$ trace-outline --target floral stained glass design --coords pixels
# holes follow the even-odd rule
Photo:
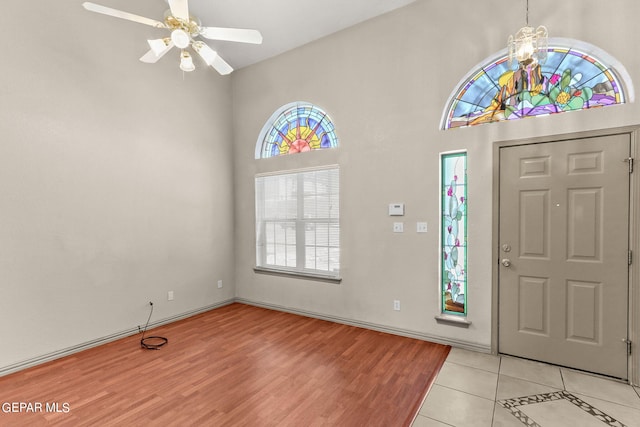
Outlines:
[[[453,95],[443,119],[442,129],[446,129],[521,118],[620,104],[626,102],[623,88],[615,70],[594,56],[575,48],[559,47],[549,47],[546,62],[542,65],[523,67],[513,70],[508,67],[508,59],[506,55],[482,66],[467,79],[463,83]]]
[[[466,315],[467,309],[467,206],[466,152],[443,154],[441,158],[441,185],[442,189],[441,200],[442,215],[441,220],[441,274],[442,312],[461,315]]]
[[[256,154],[256,158],[267,158],[276,156],[306,152],[319,149],[334,148],[338,146],[338,141],[333,123],[325,112],[318,107],[308,103],[297,102],[284,106],[274,114],[264,127],[258,142],[260,149]]]

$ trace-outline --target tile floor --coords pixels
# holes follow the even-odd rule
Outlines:
[[[552,427],[593,427],[616,426],[640,427],[640,388],[635,388],[623,383],[563,368],[505,356],[496,356],[453,348],[425,400],[412,427],[516,427],[529,426]]]

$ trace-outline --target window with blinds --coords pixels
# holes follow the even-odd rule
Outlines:
[[[256,264],[258,268],[298,274],[338,278],[340,269],[339,179],[339,170],[337,166],[325,168],[256,176],[255,180],[256,192]]]

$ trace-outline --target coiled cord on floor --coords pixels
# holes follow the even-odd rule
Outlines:
[[[145,338],[145,334],[151,317],[153,312],[153,304],[154,303],[150,302],[151,310],[148,319],[144,328],[142,332],[142,338],[140,342],[142,348],[150,350],[158,350],[164,345],[168,343],[168,339],[164,337],[156,336],[150,336]],[[150,340],[154,340],[156,342],[147,342]]]

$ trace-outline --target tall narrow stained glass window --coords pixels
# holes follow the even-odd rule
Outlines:
[[[467,309],[467,205],[466,152],[441,154],[441,274],[442,312],[448,314],[466,315]]]
[[[540,66],[512,69],[508,68],[508,57],[505,51],[492,59],[483,63],[468,74],[452,94],[443,115],[441,129],[447,129],[499,121],[516,119],[633,102],[633,87],[629,76],[624,67],[607,53],[590,44],[574,40],[557,38],[550,39],[546,63]]]
[[[256,159],[265,158],[329,148],[334,148],[338,146],[338,141],[333,124],[327,113],[315,105],[304,102],[295,102],[286,105],[277,110],[265,124],[259,137],[255,155]]]

